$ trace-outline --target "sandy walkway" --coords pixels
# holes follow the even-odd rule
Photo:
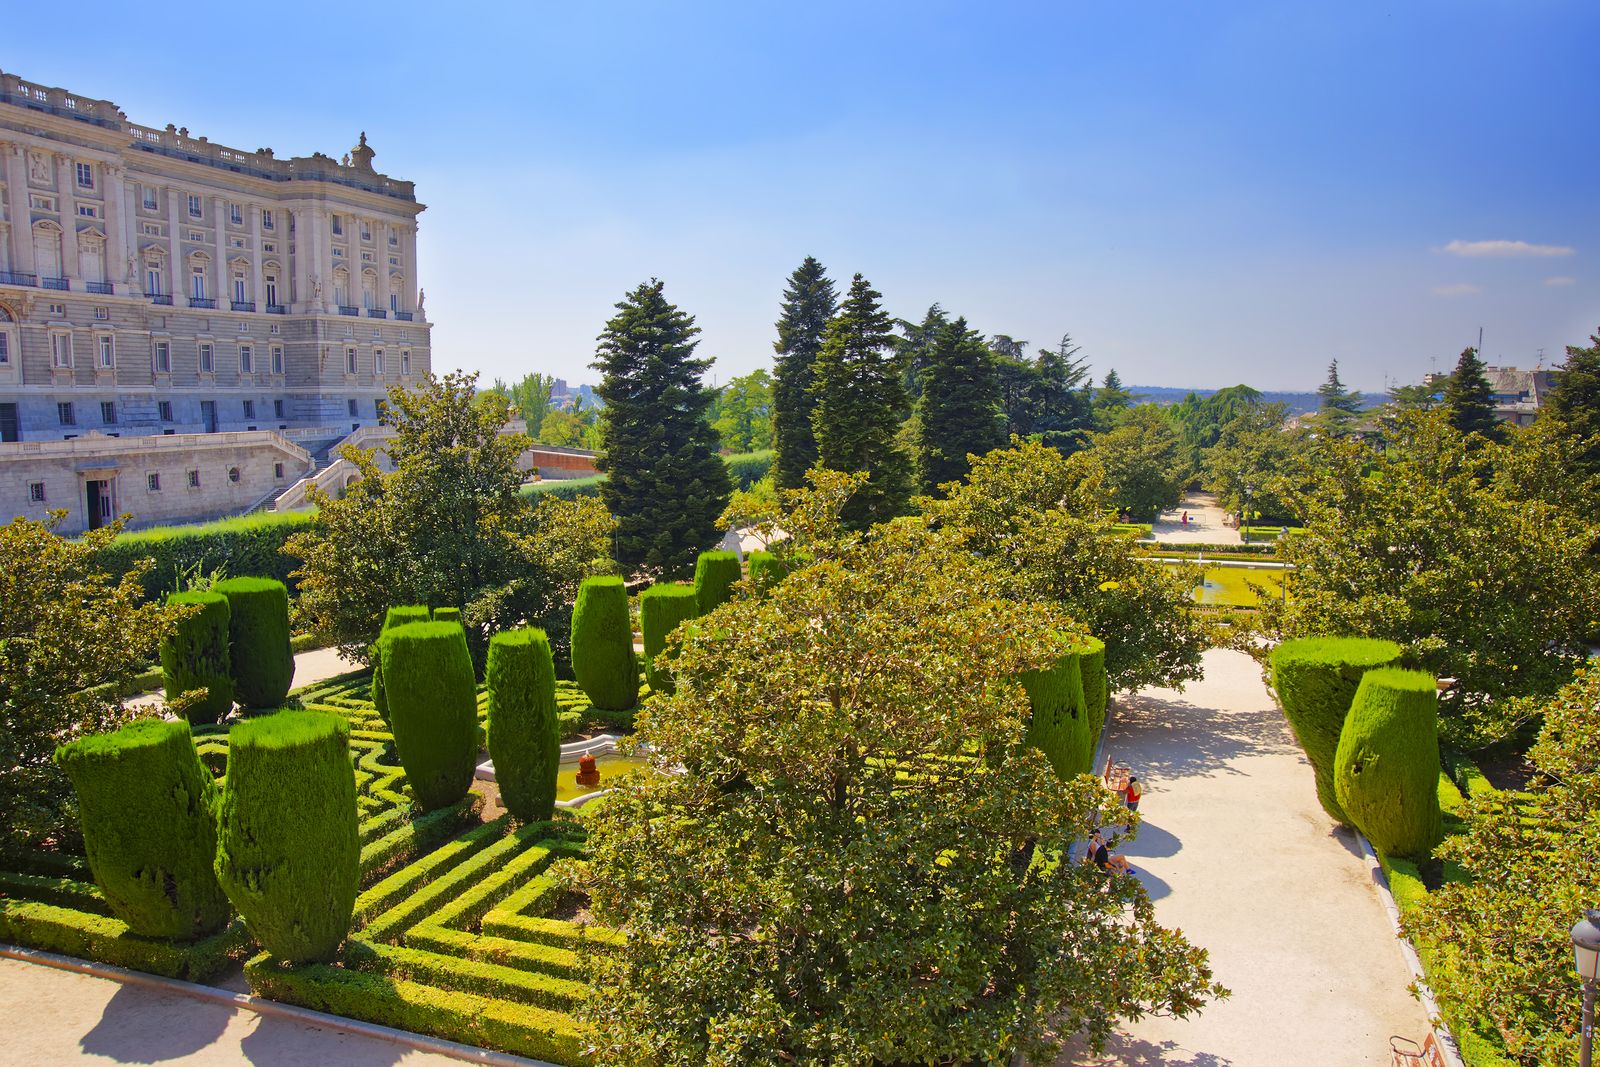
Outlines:
[[[1118,762],[1127,762],[1146,785],[1139,838],[1125,849],[1157,904],[1157,917],[1209,950],[1214,972],[1234,995],[1186,1021],[1152,1018],[1129,1024],[1101,1059],[1069,1053],[1059,1065],[1116,1064],[1131,1067],[1276,1067],[1285,1063],[1323,1067],[1388,1067],[1388,1036],[1398,1034],[1420,1040],[1428,1032],[1425,1013],[1407,991],[1411,978],[1351,835],[1335,831],[1315,799],[1311,772],[1262,684],[1258,667],[1242,653],[1214,649],[1205,656],[1206,678],[1183,693],[1155,688],[1117,700],[1107,751]]]
[[[292,684],[294,688],[307,686],[356,669],[361,665],[344,661],[335,648],[326,648],[306,651],[295,655],[295,673]],[[128,700],[127,705],[135,707],[164,705],[164,693],[159,690],[138,695]]]
[[[1185,497],[1179,508],[1162,513],[1153,525],[1153,536],[1156,541],[1170,543],[1238,544],[1242,541],[1238,530],[1223,525],[1223,520],[1227,513],[1217,505],[1215,498],[1209,493],[1191,493]],[[1186,527],[1181,520],[1184,512],[1188,513],[1189,521]]]

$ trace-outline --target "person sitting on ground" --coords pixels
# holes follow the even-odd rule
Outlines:
[[[1089,841],[1086,859],[1102,871],[1110,871],[1120,874],[1132,874],[1133,869],[1126,857],[1111,854],[1106,839],[1101,831],[1096,830]]]

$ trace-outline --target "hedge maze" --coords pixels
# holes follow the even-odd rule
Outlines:
[[[420,815],[362,672],[300,690],[296,697],[304,710],[339,715],[348,721],[359,818],[360,886],[350,933],[331,962],[291,965],[260,951],[237,915],[215,934],[189,942],[140,937],[114,917],[83,856],[40,852],[0,873],[0,940],[195,982],[210,980],[240,962],[256,994],[353,1018],[568,1064],[585,1062],[583,1029],[574,1011],[588,994],[581,952],[615,943],[618,934],[577,921],[586,901],[549,876],[552,862],[582,857],[585,835],[581,822],[562,811],[551,821],[519,824],[507,816],[483,823],[478,793]],[[627,726],[632,713],[596,712],[575,683],[557,682],[557,706],[563,737],[581,729]],[[194,747],[202,765],[220,780],[228,760],[229,726],[194,727]],[[487,696],[477,695],[480,726]]]

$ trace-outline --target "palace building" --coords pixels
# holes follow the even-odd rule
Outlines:
[[[0,74],[0,519],[66,509],[61,533],[94,528],[127,511],[136,526],[240,513],[263,505],[317,468],[341,437],[381,422],[387,389],[423,377],[431,367],[430,332],[417,279],[416,234],[421,205],[412,184],[376,172],[365,134],[341,161],[322,154],[280,159],[269,149],[238,151],[168,124],[163,130],[131,122],[115,105]]]

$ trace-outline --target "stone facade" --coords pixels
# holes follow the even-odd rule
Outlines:
[[[412,184],[377,173],[364,135],[342,162],[322,154],[278,160],[269,148],[246,153],[168,125],[164,130],[132,123],[115,105],[0,73],[0,457],[6,460],[5,506],[10,508],[15,479],[49,484],[46,470],[19,471],[12,442],[78,441],[276,431],[308,431],[331,439],[380,421],[387,388],[410,383],[430,371],[432,346],[417,279],[416,226],[422,210]],[[221,496],[213,496],[208,481],[182,518],[227,513],[247,470],[272,469],[276,446],[242,436],[240,447],[264,449]],[[125,503],[145,497],[123,485],[112,495]]]

